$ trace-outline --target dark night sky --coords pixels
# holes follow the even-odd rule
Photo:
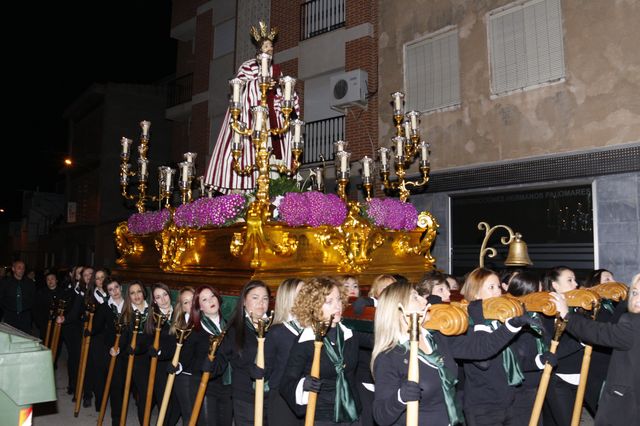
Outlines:
[[[176,43],[170,37],[171,0],[92,0],[76,1],[23,3],[24,9],[5,14],[6,20],[12,22],[9,29],[5,28],[5,51],[3,57],[5,95],[3,104],[13,112],[5,112],[2,128],[3,134],[3,164],[0,168],[0,206],[6,212],[0,216],[0,221],[20,219],[19,202],[21,190],[53,191],[54,182],[63,177],[60,173],[67,148],[67,130],[62,115],[66,107],[95,82],[151,83],[174,73]]]

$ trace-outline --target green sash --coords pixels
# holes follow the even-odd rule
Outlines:
[[[507,346],[502,352],[502,363],[507,379],[508,386],[518,386],[525,380],[520,366],[511,348]],[[489,320],[485,320],[484,324],[491,327],[494,331],[498,328]],[[470,316],[469,319],[469,325],[473,327],[473,322]]]
[[[339,323],[336,327],[336,342],[334,347],[326,336],[323,338],[324,348],[329,359],[333,364],[337,373],[336,382],[336,394],[334,408],[334,422],[338,423],[345,422],[352,422],[358,419],[358,415],[354,399],[352,397],[348,382],[344,374],[344,337]]]
[[[612,301],[608,299],[601,299],[600,304],[601,302],[601,307],[610,313],[613,314],[614,310],[614,307]]]
[[[249,316],[245,315],[245,323],[248,328],[255,334],[257,339],[257,330],[256,330],[254,325]],[[270,389],[269,384],[267,380],[264,380],[264,391],[265,393],[269,392]],[[253,381],[252,386],[255,391],[255,382],[254,383]]]
[[[432,354],[427,354],[419,348],[418,353],[418,357],[422,359],[429,364],[437,368],[446,405],[448,416],[452,425],[464,424],[464,418],[462,411],[457,403],[455,393],[455,386],[458,381],[455,375],[450,372],[445,366],[444,359],[437,350],[437,345],[431,334],[426,333],[425,337],[432,349]],[[409,340],[403,345],[408,352],[410,349]]]
[[[208,318],[202,311],[200,311],[201,323],[203,326],[212,331],[214,336],[217,336],[221,334],[221,330],[212,319]],[[228,363],[222,377],[222,381],[223,385],[230,385],[232,382],[232,369],[230,364]],[[224,318],[219,314],[220,320],[220,326],[224,327],[225,323]]]

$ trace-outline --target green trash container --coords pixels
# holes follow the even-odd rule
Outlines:
[[[0,323],[0,426],[28,426],[32,424],[32,404],[48,401],[56,400],[56,393],[51,351],[47,348],[40,344],[40,340],[21,331],[5,323]]]

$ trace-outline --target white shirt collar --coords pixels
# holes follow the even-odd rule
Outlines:
[[[122,309],[124,305],[124,299],[121,299],[119,303],[115,301],[112,297],[109,297],[108,302],[107,302],[109,306],[115,306],[117,310],[118,313],[122,313]]]
[[[303,342],[315,340],[315,333],[311,327],[306,327],[301,333],[298,341],[301,343]],[[353,336],[353,331],[345,326],[341,322],[337,325],[342,329],[345,341]]]

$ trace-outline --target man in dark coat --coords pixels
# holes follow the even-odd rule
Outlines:
[[[555,301],[559,312],[568,319],[566,331],[588,344],[594,344],[613,348],[612,355],[603,390],[601,395],[595,420],[595,426],[626,426],[637,424],[640,414],[640,344],[640,273],[633,278],[628,297],[628,312],[623,314],[617,324],[595,322],[576,314],[567,314],[566,303],[561,295],[555,295]]]
[[[32,310],[35,298],[35,284],[32,280],[25,278],[25,263],[20,260],[15,260],[12,265],[12,275],[6,278],[0,285],[0,303],[4,311],[4,322],[28,334],[32,333]]]

